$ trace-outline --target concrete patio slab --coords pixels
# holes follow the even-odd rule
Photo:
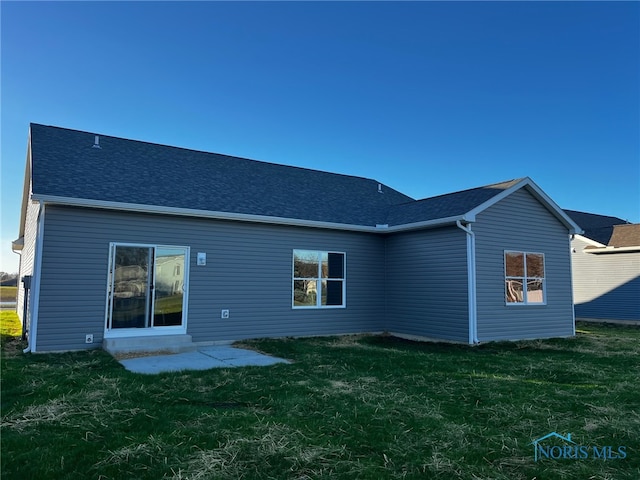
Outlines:
[[[266,366],[281,363],[290,363],[286,360],[262,354],[256,351],[226,346],[211,346],[207,347],[200,347],[197,351],[174,354],[158,355],[124,359],[119,361],[128,371],[145,374],[154,374],[187,370],[205,370],[213,368],[226,368],[248,366]]]

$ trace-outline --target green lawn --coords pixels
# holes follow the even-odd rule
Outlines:
[[[3,337],[2,380],[2,452],[1,475],[3,479],[335,479],[433,478],[438,479],[640,479],[640,328],[580,324],[577,339],[488,344],[477,347],[404,341],[384,336],[368,336],[246,341],[249,346],[294,361],[290,364],[144,376],[130,373],[103,351],[44,355],[22,354],[14,339]],[[626,459],[534,459],[533,440],[554,431],[564,435],[569,432],[577,445],[625,447]]]
[[[10,310],[0,311],[0,335],[3,345],[5,340],[15,343],[12,337],[17,337],[21,336],[22,332],[22,326],[17,315],[14,311]]]

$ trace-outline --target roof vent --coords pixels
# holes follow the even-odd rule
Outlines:
[[[101,146],[99,144],[99,136],[97,135],[95,135],[94,143],[92,147],[92,148],[97,149],[101,149]]]
[[[378,183],[378,193],[384,193],[382,188],[382,184],[380,183]]]

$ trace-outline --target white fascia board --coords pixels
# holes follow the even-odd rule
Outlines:
[[[465,222],[473,221],[464,216],[457,216],[388,227],[346,224],[278,217],[215,211],[210,211],[160,206],[106,201],[56,196],[33,194],[30,199],[35,202],[56,205],[60,205],[123,211],[193,217],[269,224],[352,231],[383,234],[420,229],[433,228],[453,224],[458,220]]]
[[[31,150],[31,133],[29,130],[29,137],[27,147],[27,151],[23,189],[23,193],[21,203],[21,208],[19,230],[19,237],[23,237],[25,232],[27,209],[28,202],[31,191],[31,157],[32,159]]]
[[[455,225],[457,220],[466,223],[470,223],[475,221],[475,219],[470,219],[468,215],[457,215],[459,216],[454,216],[425,221],[393,226],[383,230],[382,233],[393,233],[413,230],[433,228],[449,225]],[[378,228],[378,232],[381,233],[379,230]]]
[[[517,183],[501,192],[482,204],[469,211],[465,216],[474,220],[476,215],[499,202],[519,189],[526,187],[531,194],[539,201],[568,228],[571,235],[584,233],[582,229],[547,195],[535,184],[531,178],[526,177]]]
[[[216,211],[209,211],[194,209],[117,202],[35,194],[31,196],[33,201],[56,205],[74,206],[131,212],[159,214],[204,218],[284,225],[310,227],[330,229],[364,231],[380,231],[374,227],[295,219],[277,217]]]
[[[586,248],[581,251],[592,254],[610,254],[626,252],[640,252],[640,246],[615,247],[609,246],[602,246],[604,247],[590,248]]]
[[[12,251],[16,252],[22,250],[24,246],[24,236],[21,236],[21,237],[17,239],[12,241]]]
[[[588,244],[599,248],[606,247],[606,245],[579,234],[576,234],[574,239],[582,241]]]
[[[570,216],[565,213],[563,209],[558,206],[546,193],[529,178],[527,176],[527,189],[536,197],[564,224],[568,227],[572,235],[585,233],[580,227],[580,226],[573,221]]]
[[[467,212],[466,217],[471,218],[474,220],[477,215],[485,210],[490,207],[494,205],[522,187],[527,184],[527,180],[531,181],[528,176],[521,180],[521,181],[497,194],[490,199]]]

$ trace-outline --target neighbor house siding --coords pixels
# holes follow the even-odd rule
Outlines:
[[[575,311],[577,317],[596,319],[631,320],[640,320],[640,252],[625,252],[602,254],[587,253],[588,243],[577,238],[571,241]]]
[[[574,334],[569,236],[567,228],[525,189],[520,189],[479,214],[472,228],[476,236],[477,328],[479,341],[567,336]],[[546,305],[505,305],[504,250],[544,253],[545,259]]]
[[[467,342],[469,333],[466,233],[455,227],[442,228],[397,234],[388,237],[386,243],[386,265],[387,329],[392,332],[453,341]]]
[[[92,334],[98,346],[103,337],[110,242],[118,242],[186,246],[191,248],[187,331],[196,343],[258,337],[317,335],[381,331],[384,324],[384,278],[379,273],[384,252],[383,238],[360,233],[130,213],[78,208],[47,206],[40,302],[38,350],[70,350],[87,348],[84,334]],[[292,251],[302,249],[346,252],[346,308],[316,309],[292,309]],[[207,266],[196,266],[197,252],[207,253]],[[229,319],[220,319],[221,308],[230,310]]]
[[[39,204],[29,201],[27,204],[24,231],[24,242],[23,247],[20,253],[20,258],[18,282],[16,310],[21,322],[24,322],[23,313],[25,298],[24,286],[21,280],[24,276],[33,275],[34,269],[35,249],[38,226]]]

